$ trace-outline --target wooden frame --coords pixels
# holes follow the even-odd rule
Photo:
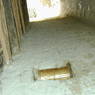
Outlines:
[[[4,9],[2,0],[0,0],[0,7],[1,5],[0,10],[0,38],[2,46],[5,59],[6,60],[10,60],[10,59],[12,55],[11,54],[11,50],[9,40],[9,36],[7,27],[4,13]]]
[[[0,40],[2,45],[4,56],[6,61],[9,61],[12,57],[14,55],[20,50],[20,44],[22,36],[23,33],[24,35],[25,31],[25,19],[23,13],[24,15],[23,10],[23,0],[0,0]]]

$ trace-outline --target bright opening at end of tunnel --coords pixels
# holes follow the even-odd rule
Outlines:
[[[29,17],[29,21],[32,22],[39,21],[47,19],[54,18],[58,17],[60,14],[60,7],[61,9],[60,4],[60,0],[27,0],[27,5]]]

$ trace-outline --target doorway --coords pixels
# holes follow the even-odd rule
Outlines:
[[[54,18],[58,17],[60,14],[60,0],[27,0],[27,5],[28,9],[29,19],[30,22],[39,21],[47,19]]]

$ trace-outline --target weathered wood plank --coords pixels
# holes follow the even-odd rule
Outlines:
[[[17,15],[16,15],[18,18],[18,22],[19,28],[20,36],[22,36],[22,31],[21,20],[19,7],[18,2],[20,1],[16,0],[15,0],[15,4],[17,9]]]
[[[11,44],[12,54],[16,54],[15,53],[19,48],[20,44],[18,44],[17,33],[16,32],[16,28],[13,15],[12,10],[12,8],[10,0],[3,0],[4,11],[5,11],[6,22],[8,29],[10,41]]]
[[[10,60],[12,56],[11,53],[11,49],[9,41],[9,36],[7,27],[5,17],[4,13],[5,15],[4,10],[3,4],[2,0],[0,0],[0,7],[1,5],[0,10],[0,39],[2,46],[4,56],[6,61],[9,61]]]
[[[0,42],[0,67],[2,67],[4,62],[3,53],[2,47],[1,44],[1,40]]]
[[[10,0],[0,0],[0,6],[1,4],[0,9],[0,38],[3,49],[4,54],[6,61],[10,60],[12,58],[12,54],[13,56],[18,50],[19,52],[20,44],[20,40],[19,39],[21,36],[21,34],[19,38],[18,37],[17,33],[18,33],[16,25],[15,20],[13,13],[11,2]],[[19,22],[20,24],[20,19]]]
[[[21,34],[22,29],[21,31],[21,25],[19,15],[17,3],[17,0],[11,0],[13,13],[15,22],[16,23],[17,35],[19,46],[20,44],[21,38],[22,32]]]
[[[21,24],[23,33],[25,33],[25,26],[23,14],[22,5],[22,0],[18,0],[19,13],[20,14]]]
[[[0,40],[2,45],[4,56],[6,60],[7,61],[11,59],[14,54],[18,51],[19,51],[20,47],[20,43],[22,34],[25,33],[25,23],[26,19],[25,21],[26,18],[25,18],[28,14],[28,13],[26,14],[25,13],[26,13],[25,8],[26,8],[28,7],[24,7],[27,5],[24,6],[23,4],[24,4],[26,4],[25,1],[24,2],[24,3],[23,2],[23,0],[0,0]],[[25,15],[24,17],[24,13],[25,14]],[[27,21],[28,23],[28,20]]]
[[[23,14],[25,25],[26,27],[29,21],[29,17],[27,8],[27,4],[26,0],[21,0],[22,2],[22,8]]]

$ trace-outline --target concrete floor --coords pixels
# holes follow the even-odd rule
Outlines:
[[[1,94],[0,95],[95,95],[95,28],[89,25],[79,21],[78,19],[68,18],[66,18],[62,20],[55,20],[44,22],[29,23],[28,30],[26,31],[30,31],[24,36],[22,43],[22,47],[23,47],[21,52],[13,58],[13,63],[5,66],[3,69],[2,73],[0,73],[0,90]],[[34,81],[33,78],[33,74],[32,72],[33,68],[40,69],[47,68],[60,67],[65,65],[68,60],[71,64],[73,69],[74,75],[72,79],[60,81],[58,79],[57,81],[53,80],[49,81],[50,80],[44,81]]]

